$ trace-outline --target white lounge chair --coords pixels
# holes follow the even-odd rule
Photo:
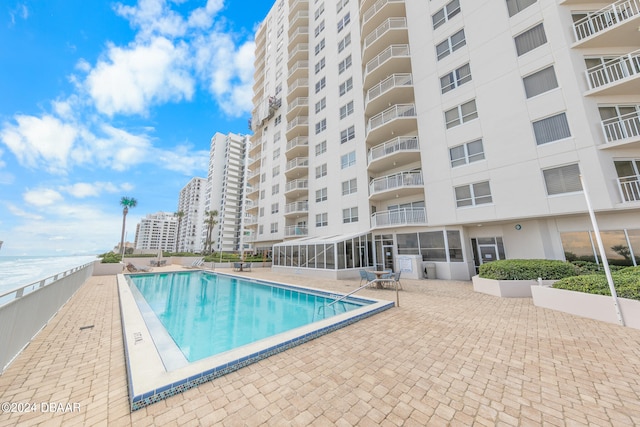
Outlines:
[[[202,258],[200,258],[196,260],[192,262],[193,263],[189,266],[185,266],[185,268],[191,268],[195,269],[200,268],[204,265],[204,259]]]

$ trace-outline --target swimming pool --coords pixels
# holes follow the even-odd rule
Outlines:
[[[170,273],[119,275],[118,280],[132,411],[138,409],[223,375],[394,306],[392,302],[352,296],[329,306],[339,295],[316,289],[257,280],[247,280],[226,274],[195,271]]]

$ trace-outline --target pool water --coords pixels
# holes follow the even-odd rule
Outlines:
[[[196,361],[324,319],[362,307],[368,302],[346,300],[330,305],[335,299],[325,294],[279,286],[270,283],[253,281],[202,271],[140,275],[129,275],[130,279],[162,325],[189,362]]]

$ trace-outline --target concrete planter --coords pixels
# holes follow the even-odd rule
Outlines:
[[[98,261],[94,261],[93,274],[91,275],[95,276],[116,275],[122,273],[124,267],[123,263],[102,263],[99,259]]]
[[[619,322],[613,301],[611,296],[598,295],[547,287],[533,286],[532,289],[533,302],[535,306],[551,309],[579,316],[610,323],[619,324]],[[640,301],[622,298],[618,298],[618,302],[626,326],[636,329],[640,329]]]
[[[531,287],[539,285],[537,280],[498,280],[481,278],[477,275],[472,277],[473,287],[475,292],[483,293],[499,297],[508,298],[524,298],[532,296]],[[545,280],[541,283],[546,286],[553,284],[555,280]]]

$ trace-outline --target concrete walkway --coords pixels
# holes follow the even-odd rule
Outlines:
[[[481,425],[537,426],[542,425],[640,425],[640,331],[534,307],[530,299],[502,299],[473,292],[470,282],[402,280],[405,290],[400,292],[400,307],[382,313],[135,412],[129,412],[127,384],[115,276],[92,277],[0,377],[0,402],[30,403],[32,412],[0,413],[0,426],[27,425],[136,425],[308,426]],[[285,275],[254,269],[248,276],[345,292],[355,289],[359,281],[337,281]],[[394,290],[363,290],[362,294],[394,301]]]

